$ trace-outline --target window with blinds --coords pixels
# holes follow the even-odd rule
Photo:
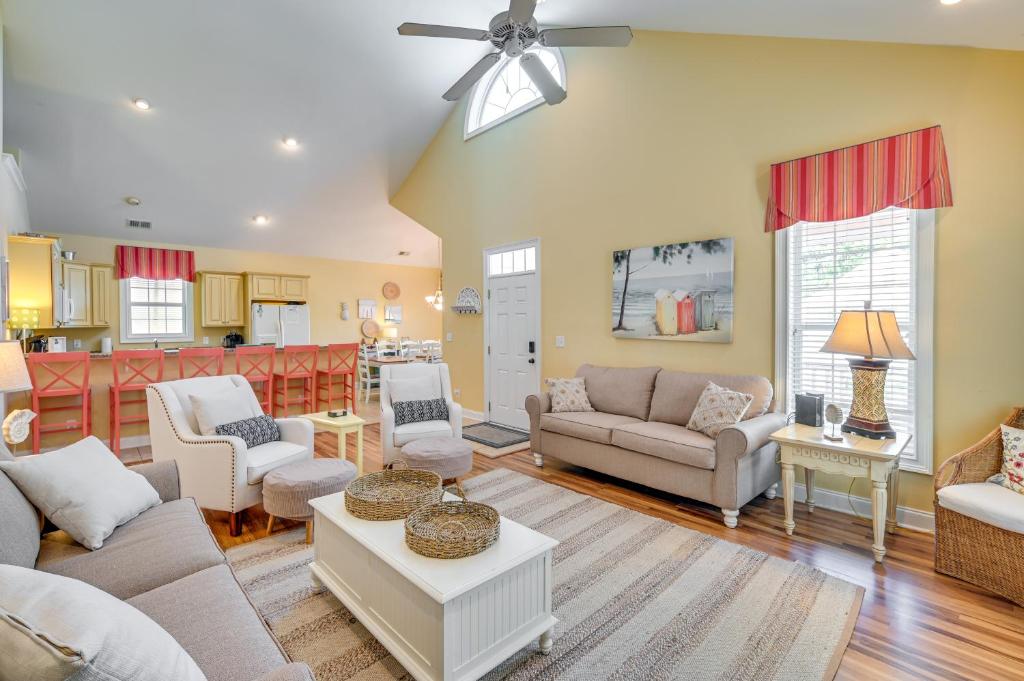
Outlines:
[[[169,341],[191,341],[193,322],[191,284],[181,279],[169,280],[156,280],[133,277],[121,281],[122,342]]]
[[[792,412],[796,393],[824,393],[826,402],[838,404],[848,413],[852,399],[852,376],[846,357],[820,352],[842,310],[862,309],[866,300],[876,309],[894,311],[905,339],[919,361],[892,361],[886,383],[886,405],[894,430],[913,434],[901,465],[905,468],[931,471],[930,356],[931,300],[930,232],[923,253],[916,211],[892,208],[861,218],[831,223],[800,223],[785,230],[785,328],[780,340],[784,345],[786,408]]]

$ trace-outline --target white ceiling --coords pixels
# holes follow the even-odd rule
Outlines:
[[[436,264],[436,238],[387,203],[452,108],[439,97],[487,48],[476,42],[398,37],[394,28],[404,20],[481,27],[506,6],[504,0],[117,0],[2,0],[5,35],[4,145],[22,149],[33,229],[362,260],[409,264]],[[949,8],[932,0],[550,0],[537,9],[540,22],[551,25],[629,24],[639,29],[894,41],[1024,49],[1024,0],[968,0]],[[123,226],[126,218],[152,219],[154,230],[141,233]],[[128,101],[137,95],[153,101],[151,112],[134,111]],[[289,154],[278,142],[285,135],[296,135],[303,147]],[[263,212],[272,218],[269,227],[254,227],[249,218]],[[142,198],[141,207],[131,209],[121,201],[128,195]]]

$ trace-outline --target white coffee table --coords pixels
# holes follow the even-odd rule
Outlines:
[[[552,628],[557,621],[551,613],[552,551],[559,542],[502,516],[499,541],[482,553],[467,558],[450,560],[428,558],[411,551],[404,542],[404,521],[364,521],[346,512],[343,492],[309,501],[315,512],[314,559],[310,566],[314,577],[331,591],[418,681],[476,680],[539,636],[541,652],[550,653]],[[446,494],[448,500],[458,499]]]

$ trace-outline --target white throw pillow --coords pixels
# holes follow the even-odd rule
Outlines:
[[[439,377],[435,375],[425,375],[420,377],[405,379],[388,379],[388,390],[390,398],[392,404],[400,402],[433,400],[443,398]]]
[[[117,681],[206,681],[206,677],[179,643],[155,622],[137,609],[105,592],[81,581],[19,566],[0,565],[0,675],[0,679],[43,681],[62,681],[71,677]]]
[[[0,468],[17,486],[26,498],[59,528],[65,531],[78,542],[89,549],[98,549],[115,528],[134,518],[144,511],[161,503],[158,493],[144,477],[130,470],[96,437],[91,436],[67,447],[39,455],[19,457],[11,461],[0,461]]]
[[[709,381],[702,393],[687,425],[688,429],[698,431],[712,438],[717,438],[721,431],[727,427],[738,424],[753,401],[753,395],[732,391],[717,385]]]
[[[198,424],[201,435],[215,435],[217,426],[223,425],[259,416],[264,412],[254,408],[251,396],[252,388],[247,386],[236,386],[212,393],[199,395],[190,394],[189,398]]]
[[[585,389],[585,379],[581,377],[575,378],[550,378],[545,380],[551,402],[551,413],[578,412],[591,412],[595,411],[590,402]]]

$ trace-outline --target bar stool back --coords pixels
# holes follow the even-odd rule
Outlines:
[[[207,376],[216,376],[223,375],[224,347],[197,347],[195,348],[181,348],[178,352],[179,379]]]
[[[325,405],[328,410],[332,408],[334,400],[341,399],[343,407],[350,409],[356,414],[356,376],[360,347],[359,343],[328,345],[328,365],[327,369],[317,371],[316,390],[316,410],[323,411]],[[340,376],[340,382],[336,380]]]
[[[247,379],[252,386],[260,404],[266,414],[272,414],[273,408],[273,385],[276,348],[272,345],[261,345],[259,346],[240,346],[235,348],[236,373]]]
[[[124,414],[124,408],[131,405],[146,405],[145,390],[148,384],[161,382],[163,378],[165,355],[162,349],[147,349],[145,350],[115,350],[112,354],[112,368],[113,382],[109,386],[110,416],[110,436],[111,448],[120,458],[121,448],[121,426],[130,423],[148,422],[148,416],[144,408],[140,413]]]
[[[88,352],[66,352],[62,353],[28,353],[27,364],[33,386],[32,393],[32,410],[39,415],[31,421],[33,453],[39,453],[42,433],[67,431],[81,428],[83,438],[91,435],[91,394],[89,382],[90,357]],[[80,416],[55,423],[43,423],[45,413],[79,411]],[[64,400],[53,406],[42,406],[42,399],[80,397],[79,403],[67,404]]]
[[[274,416],[280,416],[283,409],[283,416],[287,418],[290,405],[300,404],[307,414],[314,412],[314,382],[316,378],[319,349],[318,345],[295,345],[283,347],[283,370],[274,372],[274,393],[273,406]],[[301,394],[291,398],[289,390],[294,380],[301,380]]]

